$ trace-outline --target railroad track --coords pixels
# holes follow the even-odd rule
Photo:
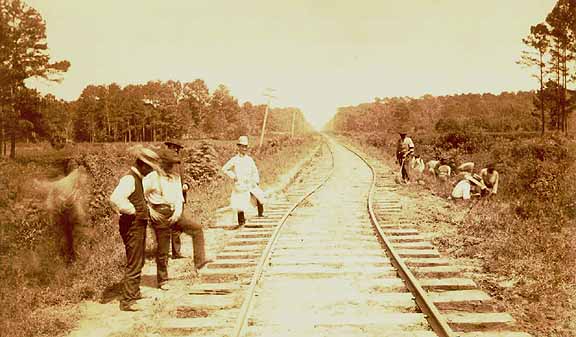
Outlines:
[[[511,315],[496,312],[488,295],[477,289],[472,280],[459,277],[460,270],[443,259],[426,237],[418,232],[417,226],[402,219],[402,208],[395,190],[397,186],[389,169],[329,140],[321,149],[312,164],[303,170],[286,192],[286,198],[268,205],[264,217],[250,219],[217,257],[201,274],[201,281],[193,284],[187,297],[181,299],[173,318],[160,322],[164,336],[222,336],[237,337],[371,336],[418,337],[449,336],[476,337],[530,337],[526,333],[515,332]]]

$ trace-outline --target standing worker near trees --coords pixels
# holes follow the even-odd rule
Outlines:
[[[234,189],[231,195],[231,208],[237,211],[238,227],[245,225],[245,213],[250,207],[251,199],[255,200],[259,217],[263,216],[265,196],[263,191],[259,187],[259,177],[258,170],[253,159],[247,154],[248,148],[248,136],[240,136],[237,143],[237,148],[238,154],[233,157],[223,166],[222,171],[235,182]]]
[[[407,131],[399,131],[400,138],[397,144],[396,155],[397,161],[401,168],[401,176],[404,183],[407,183],[410,179],[408,172],[408,168],[411,156],[413,156],[415,147],[413,142],[411,138],[407,136]]]
[[[120,213],[119,224],[119,230],[125,247],[127,260],[122,285],[122,297],[120,301],[120,311],[136,311],[140,309],[134,305],[136,301],[141,298],[140,287],[141,271],[144,264],[144,256],[146,236],[146,229],[149,219],[149,213],[144,194],[142,181],[144,177],[154,170],[159,168],[158,163],[159,156],[153,151],[140,146],[131,149],[136,158],[136,164],[132,166],[127,174],[122,177],[110,197],[110,201],[114,208]]]

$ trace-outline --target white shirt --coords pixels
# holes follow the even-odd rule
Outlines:
[[[415,146],[411,138],[407,136],[403,139],[402,144],[403,145],[408,147],[408,149],[413,149]]]
[[[470,192],[471,188],[470,181],[463,179],[464,180],[460,180],[454,188],[452,192],[452,198],[458,199],[460,198],[464,200],[469,200],[471,197]]]
[[[134,205],[130,202],[128,198],[135,190],[135,180],[133,176],[128,174],[122,177],[110,197],[110,201],[112,205],[119,213],[123,214],[132,215],[136,213]],[[142,177],[141,173],[134,167],[131,167],[131,170],[139,176]]]
[[[160,175],[155,171],[151,171],[142,181],[143,185],[144,195],[148,203],[156,205],[170,205],[175,208],[178,204],[182,204],[184,202],[180,177],[176,175],[172,175],[168,176]]]
[[[223,172],[232,179],[236,179],[236,185],[239,187],[248,188],[248,189],[255,185],[259,184],[259,175],[258,170],[254,161],[250,156],[246,155],[242,155],[238,154],[230,159],[222,168]]]

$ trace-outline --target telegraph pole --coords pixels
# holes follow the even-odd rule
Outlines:
[[[268,116],[269,110],[270,100],[276,97],[272,95],[272,92],[276,90],[275,89],[267,88],[263,94],[263,96],[265,96],[268,98],[264,117],[261,131],[259,147],[261,148],[263,144],[265,131]]]

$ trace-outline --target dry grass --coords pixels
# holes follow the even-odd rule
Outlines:
[[[22,337],[35,336],[62,336],[73,328],[77,319],[77,310],[73,309],[75,304],[85,299],[103,300],[103,293],[122,278],[124,250],[117,228],[117,217],[108,204],[108,198],[119,178],[129,168],[130,160],[126,154],[126,144],[82,144],[56,151],[42,145],[29,146],[19,149],[19,156],[16,161],[0,161],[0,188],[8,193],[0,194],[0,265],[3,271],[3,281],[0,290],[0,336]],[[89,219],[85,225],[75,229],[77,260],[74,264],[68,266],[60,255],[61,232],[57,225],[52,224],[44,207],[45,196],[34,183],[33,179],[53,180],[63,175],[63,170],[69,158],[77,158],[86,168],[91,177],[88,211]],[[319,137],[303,136],[290,140],[282,136],[271,139],[260,152],[253,154],[259,167],[264,184],[270,183],[307,154],[319,141]],[[212,181],[197,185],[189,193],[190,205],[202,223],[211,223],[215,209],[227,205],[231,184],[222,177],[217,177]],[[234,153],[235,142],[207,141],[218,153],[217,161],[220,166]],[[198,143],[190,142],[187,146],[195,147]]]
[[[478,146],[478,150],[490,147],[491,151],[465,152],[455,148],[450,151],[459,160],[470,160],[482,165],[493,160],[498,162],[502,178],[501,193],[489,202],[477,202],[455,205],[452,211],[459,214],[449,214],[444,221],[459,226],[453,236],[440,239],[443,248],[456,257],[478,259],[484,263],[480,283],[493,297],[501,299],[507,310],[513,313],[520,326],[536,337],[571,337],[576,335],[576,234],[574,194],[576,196],[576,145],[567,139],[549,138],[545,139],[500,140],[493,146]],[[379,139],[373,135],[356,135],[343,138],[362,148],[365,152],[395,168],[392,156],[394,150],[389,139]],[[417,191],[426,190],[445,199],[449,194],[452,186],[424,176],[423,185],[411,185],[406,189]],[[424,138],[414,139],[421,154],[436,152],[433,141],[423,142]]]

